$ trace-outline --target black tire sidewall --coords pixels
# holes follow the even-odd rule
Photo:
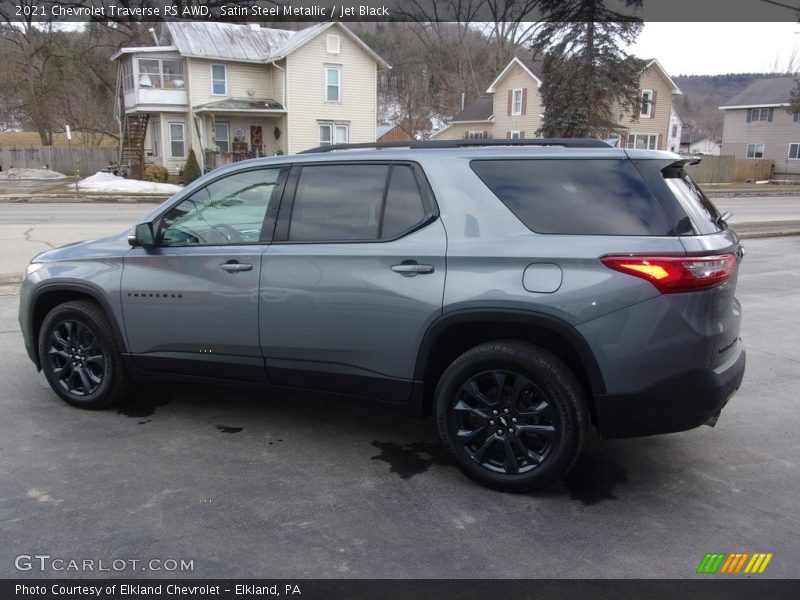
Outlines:
[[[460,469],[469,476],[488,486],[505,491],[522,492],[544,487],[555,481],[566,473],[577,458],[582,448],[585,436],[586,411],[581,388],[565,364],[551,353],[531,345],[510,342],[486,344],[475,348],[462,355],[447,369],[441,378],[435,394],[435,410],[438,432],[446,448],[456,461]],[[452,438],[452,407],[456,400],[456,393],[468,379],[482,372],[492,370],[504,370],[520,373],[535,382],[545,394],[556,412],[560,428],[556,444],[542,463],[530,472],[517,475],[508,475],[494,472],[476,463]]]
[[[118,356],[101,324],[97,322],[97,317],[77,303],[69,303],[57,307],[50,312],[44,320],[40,329],[38,348],[42,369],[47,380],[54,392],[65,401],[76,407],[93,409],[108,406],[113,400],[112,396],[120,366]],[[96,336],[105,358],[102,381],[96,390],[87,396],[81,396],[70,393],[61,386],[58,379],[53,372],[53,364],[48,355],[49,339],[52,331],[57,325],[66,320],[71,320],[80,322],[84,325]]]

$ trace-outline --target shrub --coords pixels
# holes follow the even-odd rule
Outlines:
[[[168,177],[168,170],[164,167],[160,165],[150,165],[144,170],[143,179],[150,182],[163,183],[167,181]]]
[[[185,183],[187,185],[201,176],[200,169],[193,148],[189,153],[183,172],[184,185]]]

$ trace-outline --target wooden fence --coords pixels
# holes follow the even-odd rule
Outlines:
[[[68,175],[74,175],[75,170],[80,170],[80,177],[86,177],[104,169],[118,160],[118,150],[114,147],[75,147],[70,151],[69,147],[55,146],[34,146],[28,147],[0,146],[0,164],[5,171],[11,168],[42,168],[46,165],[51,170]]]
[[[772,178],[774,169],[772,160],[764,159],[737,159],[729,154],[721,156],[704,156],[699,164],[689,166],[685,169],[697,183],[719,183],[742,182],[749,180],[764,180]]]

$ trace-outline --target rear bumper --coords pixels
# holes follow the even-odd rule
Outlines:
[[[594,395],[594,405],[598,430],[603,438],[619,438],[643,436],[689,430],[706,423],[719,412],[738,389],[743,378],[746,360],[744,348],[739,341],[739,351],[732,353],[731,357],[718,367],[691,371],[671,378],[635,394],[613,395]]]

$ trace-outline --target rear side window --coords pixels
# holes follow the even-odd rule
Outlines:
[[[387,165],[322,165],[303,167],[298,183],[290,224],[289,241],[336,241],[377,240],[383,200],[389,168]]]
[[[338,165],[313,165],[303,166],[299,176],[291,216],[288,239],[295,242],[348,241],[375,241],[395,238],[424,223],[428,214],[413,170],[409,165],[367,164],[342,164]]]
[[[480,160],[471,162],[472,169],[505,206],[510,210],[533,232],[548,234],[623,235],[665,236],[672,234],[672,229],[656,199],[632,163],[623,159],[538,159],[516,160]]]
[[[696,233],[700,235],[716,233],[723,230],[724,224],[716,207],[682,168],[667,168],[662,173],[668,187],[679,201],[690,219]]]

